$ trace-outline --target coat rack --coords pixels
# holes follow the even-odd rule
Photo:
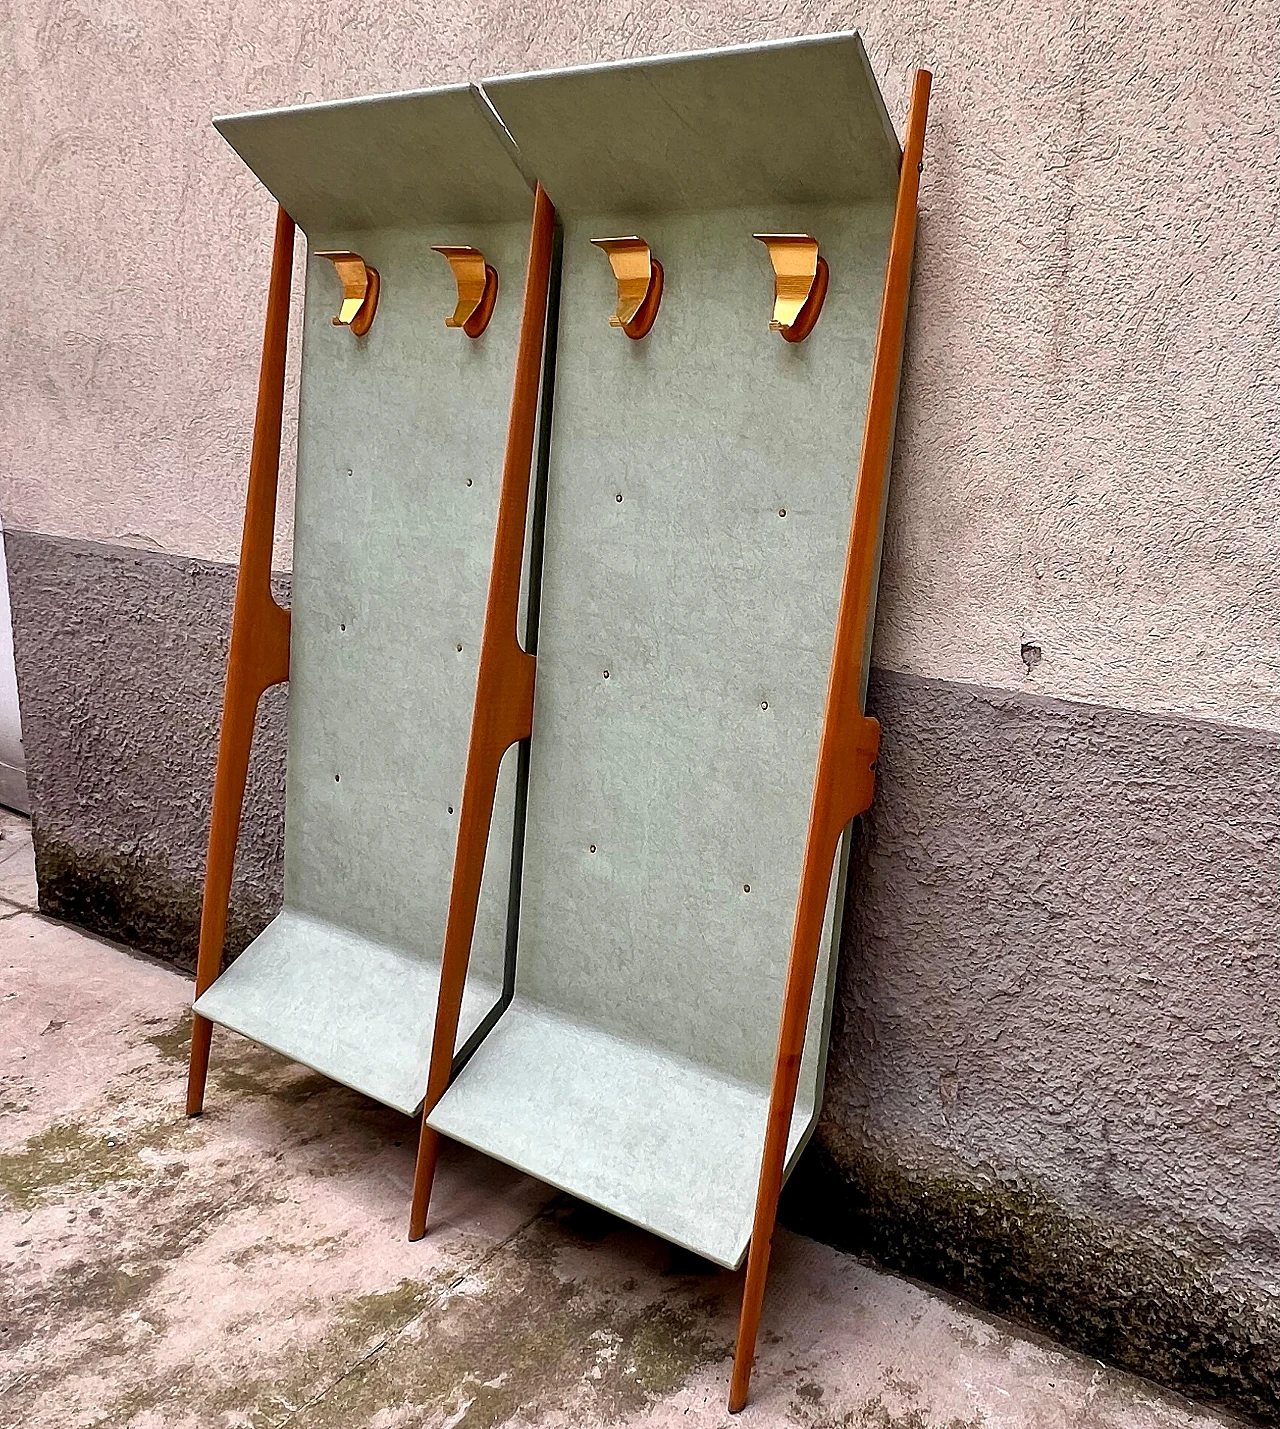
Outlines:
[[[440,1135],[459,1139],[729,1268],[749,1262],[729,1407],[746,1403],[778,1194],[818,1118],[844,885],[843,835],[872,799],[880,729],[863,711],[929,82],[917,76],[903,157],[856,35],[496,80],[484,87],[526,163],[555,198],[565,229],[561,336],[553,401],[548,514],[514,1001],[452,1082],[449,1065],[475,889],[458,859],[410,1232],[423,1235]],[[609,255],[618,294],[612,323],[628,332],[649,301],[644,341],[620,345],[600,316],[613,304],[593,243]],[[760,247],[766,245],[775,282],[771,323],[760,277]]]
[[[281,204],[210,848],[199,960],[188,1112],[202,1110],[213,1022],[242,1033],[408,1114],[424,1095],[495,531],[514,517],[523,538],[525,505],[537,480],[527,423],[508,431],[511,402],[536,413],[541,398],[555,212],[530,186],[476,93],[456,88],[223,119],[217,126]],[[290,677],[284,908],[250,947],[220,975],[228,892],[256,702],[265,685]],[[509,1001],[522,836],[518,812],[524,775],[515,750],[502,769],[483,858],[474,956],[464,988],[456,1059],[459,1065]],[[268,595],[294,218],[310,240],[297,464],[292,626]],[[518,596],[529,576],[522,543],[498,552],[499,568]],[[512,280],[513,301],[496,303],[497,270]],[[334,319],[334,271],[342,284],[342,308]]]
[[[872,803],[880,729],[864,708],[931,78],[916,72],[903,151],[855,33],[495,80],[487,84],[220,120],[220,129],[281,203],[206,886],[189,1111],[201,1108],[212,1021],[240,1030],[403,1111],[424,1110],[409,1236],[424,1235],[440,1137],[455,1138],[746,1276],[729,1408],[747,1400],[779,1195],[819,1116],[851,822]],[[292,677],[284,910],[216,982],[253,712],[262,688]],[[268,593],[293,216],[340,276],[344,299],[334,319],[332,269],[308,288],[299,449],[293,630]],[[524,266],[522,303],[497,297]]]

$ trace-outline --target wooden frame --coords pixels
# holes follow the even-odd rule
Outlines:
[[[280,207],[276,229],[257,408],[216,775],[198,954],[196,998],[219,978],[232,878],[257,707],[265,690],[289,677],[290,614],[271,597],[270,582],[279,468],[294,232],[293,219]],[[466,929],[468,951],[473,930],[501,757],[510,745],[528,736],[532,710],[533,658],[518,647],[516,627],[554,245],[555,211],[540,187],[535,194],[529,277],[516,368],[515,389],[507,441],[482,654],[466,792],[460,811],[458,853],[472,879],[474,894]],[[213,1023],[197,1012],[194,1016],[186,1112],[193,1117],[203,1110]],[[452,1026],[455,1038],[466,972],[465,963],[457,983]],[[477,791],[472,768],[488,772],[487,792]],[[454,882],[449,927],[455,928],[458,885]],[[445,1056],[445,1084],[453,1062],[451,1045]]]
[[[863,665],[869,634],[880,531],[890,464],[905,333],[925,127],[931,82],[930,72],[918,70],[915,76],[872,372],[872,381],[849,545],[790,956],[753,1228],[748,1257],[729,1401],[730,1412],[741,1411],[747,1401],[778,1201],[783,1182],[788,1137],[799,1074],[828,889],[839,840],[848,824],[872,805],[880,729],[877,721],[863,714]]]
[[[297,462],[283,898],[276,913],[195,1002],[196,1013],[407,1115],[417,1114],[427,1079],[431,1040],[423,1019],[434,1011],[505,452],[534,192],[475,86],[460,85],[216,118],[216,129],[307,236],[308,268],[297,379]],[[523,763],[512,755],[500,776],[456,1059],[461,1064],[494,1024],[511,981]],[[481,279],[493,268],[503,289],[482,336],[448,326],[461,298],[456,274],[431,248],[473,254]],[[364,324],[374,273],[381,274],[377,319]]]
[[[438,1004],[415,1176],[409,1239],[416,1240],[425,1234],[427,1210],[438,1156],[439,1135],[426,1124],[426,1116],[448,1087],[477,910],[500,764],[507,749],[531,735],[536,658],[520,646],[517,630],[521,572],[538,414],[555,236],[555,210],[540,184],[536,189],[527,279],[490,580],[441,969]]]
[[[232,878],[257,708],[264,691],[289,677],[290,613],[273,599],[270,587],[279,470],[295,224],[282,206],[277,213],[253,440],[215,782],[201,920],[196,982],[197,998],[213,984],[221,968]],[[198,1116],[203,1109],[213,1023],[193,1013],[187,1099],[187,1116]]]
[[[865,672],[903,348],[930,75],[922,69],[915,77],[881,304],[854,510],[844,570],[785,985],[752,1225],[729,1406],[735,1412],[746,1403],[824,923],[837,848],[845,828],[871,804],[880,726],[863,712]],[[501,761],[509,747],[531,737],[536,661],[517,636],[522,566],[540,402],[546,443],[548,408],[542,378],[549,351],[548,312],[554,280],[557,214],[541,185],[536,189],[526,286],[458,831],[410,1224],[410,1239],[424,1235],[440,1135],[426,1120],[449,1086]],[[218,977],[256,711],[263,691],[289,677],[290,616],[270,596],[270,576],[278,479],[294,224],[282,206],[278,214],[210,836],[197,975],[197,997]],[[194,1016],[187,1113],[200,1114],[206,1084],[212,1023]],[[891,193],[893,169],[885,163],[883,197]],[[873,285],[868,292],[868,320],[875,300]],[[839,546],[834,547],[832,576],[838,568]]]

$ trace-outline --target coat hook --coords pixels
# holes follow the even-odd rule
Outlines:
[[[636,236],[591,239],[592,244],[602,249],[607,255],[617,283],[618,297],[616,313],[609,318],[610,326],[619,327],[632,339],[644,338],[653,325],[661,300],[664,278],[662,266],[652,255],[648,243]]]
[[[447,258],[457,284],[458,300],[453,314],[444,321],[447,328],[460,328],[471,338],[478,338],[485,330],[492,316],[498,293],[498,274],[478,249],[467,246],[433,245],[433,250]]]
[[[818,241],[808,234],[757,234],[752,236],[766,245],[775,276],[775,294],[771,330],[778,331],[788,342],[801,342],[809,335],[817,321],[828,289],[829,269],[825,259],[820,255]]]
[[[343,300],[339,314],[332,321],[334,326],[347,325],[355,336],[362,336],[368,332],[373,322],[379,298],[380,282],[378,271],[367,264],[359,254],[344,250],[316,252],[317,257],[325,258],[332,262],[343,285]]]

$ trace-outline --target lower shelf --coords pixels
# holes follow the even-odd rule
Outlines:
[[[726,1267],[736,1267],[744,1257],[750,1237],[769,1100],[769,1088],[735,1081],[651,1045],[629,1041],[517,996],[428,1118],[431,1127]],[[787,1164],[793,1164],[815,1119],[812,1103],[800,1097],[793,1117]]]
[[[195,1010],[212,1021],[240,1033],[410,1116],[420,1108],[425,1091],[437,1001],[440,963],[416,953],[379,944],[357,933],[286,908],[194,1004]],[[457,1044],[462,1047],[500,1001],[501,986],[470,977],[464,997]]]

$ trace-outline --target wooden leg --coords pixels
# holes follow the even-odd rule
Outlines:
[[[787,1150],[831,874],[840,834],[850,821],[871,806],[880,726],[862,712],[873,587],[887,486],[905,331],[919,184],[931,75],[920,69],[915,76],[881,308],[859,473],[791,948],[728,1406],[731,1413],[740,1411],[747,1402],[778,1203],[785,1172]]]
[[[496,531],[441,968],[440,986],[411,1208],[409,1239],[418,1240],[426,1233],[427,1212],[438,1158],[439,1138],[425,1120],[449,1084],[501,758],[512,744],[530,737],[536,660],[519,646],[517,631],[520,587],[555,238],[555,210],[540,185],[536,188],[526,287]]]
[[[424,1105],[411,1208],[409,1239],[415,1241],[425,1237],[429,1204],[438,1162],[440,1136],[426,1124],[427,1111]]]
[[[782,1189],[792,1117],[835,852],[843,826],[834,810],[857,790],[869,805],[873,784],[872,770],[879,731],[875,721],[866,720],[862,738],[851,759],[864,771],[861,778],[816,788],[811,823],[811,835],[803,872],[789,966],[752,1233],[750,1242],[728,1408],[735,1413],[746,1405],[776,1217],[777,1203]]]
[[[286,353],[295,227],[287,212],[278,209],[248,487],[218,757],[202,911],[196,982],[197,999],[220,973],[235,855],[256,712],[263,691],[288,678],[290,617],[271,597],[270,583],[283,410]],[[213,1024],[201,1016],[194,1015],[187,1095],[187,1114],[194,1117],[202,1112]]]
[[[427,1092],[425,1098],[411,1209],[409,1240],[418,1240],[425,1236],[427,1211],[438,1158],[439,1136],[425,1123],[429,1108],[435,1105],[449,1083],[482,878],[485,852],[495,799],[498,770],[505,747],[498,732],[490,729],[487,738],[478,738],[482,727],[477,715],[460,811],[458,842],[445,941]],[[522,671],[527,682],[520,701],[522,720],[531,721],[533,692],[533,660],[520,651],[521,665],[503,675],[509,692]],[[490,694],[477,682],[477,709],[482,695],[490,708]],[[482,767],[472,770],[473,758]]]
[[[231,884],[258,697],[246,698],[249,692],[243,684],[227,691],[220,739],[202,912],[197,972],[197,997],[217,978],[221,965]],[[194,1013],[187,1095],[187,1114],[194,1117],[202,1112],[213,1025],[201,1015]]]

